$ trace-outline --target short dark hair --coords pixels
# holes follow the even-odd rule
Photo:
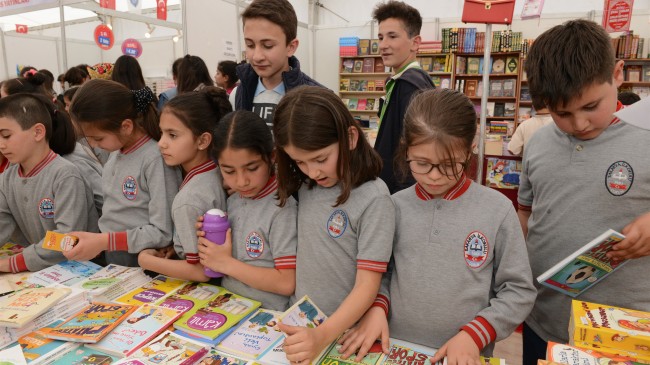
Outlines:
[[[409,37],[411,38],[420,34],[422,26],[422,17],[417,9],[401,1],[388,1],[390,2],[378,4],[373,11],[373,19],[380,23],[386,19],[393,18],[401,20]]]
[[[217,126],[215,137],[213,144],[213,155],[217,160],[226,148],[243,149],[251,151],[259,154],[272,170],[273,166],[272,159],[274,148],[273,140],[271,132],[263,119],[253,112],[243,110],[239,110],[228,114],[223,117]]]
[[[178,94],[193,91],[202,84],[205,86],[214,86],[214,82],[205,62],[200,57],[191,55],[187,55],[183,57],[178,69],[177,88]]]
[[[262,18],[279,26],[285,35],[287,45],[292,41],[297,38],[297,29],[298,23],[296,14],[294,9],[290,2],[286,0],[254,0],[245,10],[241,15],[244,25],[247,19]]]
[[[143,88],[146,86],[141,67],[137,59],[133,56],[123,55],[118,57],[114,64],[113,70],[111,76],[111,80],[121,83],[131,90],[138,90]]]
[[[84,78],[89,78],[88,74],[83,72],[81,68],[77,67],[73,67],[66,71],[66,72],[64,77],[66,82],[71,86],[78,86],[80,85],[84,82]]]
[[[68,100],[72,101],[74,96],[76,93],[80,88],[80,86],[74,86],[76,87],[72,87],[64,91],[63,96],[68,98]]]
[[[636,103],[636,102],[641,100],[640,96],[633,92],[629,91],[623,91],[618,94],[618,100],[624,105],[630,105]]]
[[[6,93],[6,94],[11,95],[21,93],[29,93],[33,94],[35,93],[51,97],[53,96],[47,91],[44,85],[47,79],[46,75],[40,72],[37,72],[33,74],[27,74],[28,78],[21,77],[10,79],[5,81],[2,86]]]
[[[235,85],[239,79],[236,72],[237,63],[229,60],[225,60],[218,63],[217,70],[223,75],[228,77],[228,86],[231,87]]]
[[[553,110],[560,106],[568,104],[572,99],[580,96],[585,88],[595,83],[612,83],[613,74],[616,61],[610,38],[606,31],[597,23],[586,20],[571,20],[548,30],[541,34],[534,42],[526,58],[525,67],[527,74],[530,93],[533,100],[537,100]]]

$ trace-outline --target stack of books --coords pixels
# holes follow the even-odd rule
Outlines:
[[[339,44],[340,56],[357,56],[358,52],[359,42],[359,37],[339,37]]]

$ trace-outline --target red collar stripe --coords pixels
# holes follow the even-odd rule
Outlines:
[[[617,101],[617,103],[616,112],[617,112],[625,108],[627,106],[623,105],[620,101]],[[618,117],[614,117],[610,124],[611,125],[619,124],[620,120]]]
[[[2,173],[6,170],[9,165],[9,160],[5,158],[4,162],[1,164],[0,165],[0,173]]]
[[[151,140],[151,137],[147,135],[144,135],[131,146],[127,149],[124,149],[120,152],[123,154],[128,154],[132,152],[133,152],[141,147],[150,140]]]
[[[261,199],[269,195],[277,190],[278,184],[277,186],[277,181],[275,175],[270,177],[270,178],[263,189],[254,197],[251,199],[257,200]]]
[[[471,180],[467,178],[465,174],[463,174],[456,184],[442,197],[445,200],[454,200],[458,198],[464,194],[469,188],[471,184]],[[417,183],[415,187],[415,192],[418,198],[425,201],[431,200],[436,197],[430,194],[418,183]]]
[[[181,185],[180,186],[179,190],[195,176],[205,172],[211,171],[215,169],[216,169],[216,165],[214,161],[210,160],[204,163],[197,166],[190,170],[186,176],[185,177]]]
[[[50,151],[45,158],[38,163],[27,175],[23,175],[22,168],[18,168],[18,173],[19,177],[27,178],[35,176],[41,171],[51,162],[55,159],[58,155],[51,150]]]

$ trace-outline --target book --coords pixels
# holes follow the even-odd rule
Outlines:
[[[359,80],[350,80],[349,92],[350,91],[359,91]]]
[[[71,286],[88,290],[91,300],[109,302],[151,281],[151,278],[145,274],[141,268],[127,267],[113,264],[109,264],[91,276]]]
[[[477,95],[478,80],[467,80],[465,86],[465,88],[464,93],[469,97],[476,97]]]
[[[448,64],[448,58],[446,57],[433,57],[432,64],[432,72],[449,72],[447,64]]]
[[[375,80],[375,91],[384,91],[385,81],[383,80]]]
[[[347,59],[343,59],[342,64],[341,72],[346,73],[352,73],[353,71],[354,65],[354,61],[353,59],[345,58]]]
[[[359,80],[358,89],[360,91],[367,91],[367,80],[363,79],[364,80]]]
[[[153,340],[138,350],[132,355],[115,363],[115,365],[156,365],[160,364],[173,365],[188,365],[196,363],[200,359],[208,352],[208,348],[200,343],[189,339],[183,338],[169,331],[165,331]]]
[[[381,364],[385,356],[382,351],[381,343],[377,342],[368,350],[368,353],[360,362],[354,361],[355,355],[354,354],[347,359],[343,359],[342,355],[339,351],[341,346],[335,341],[328,349],[317,365],[375,365]]]
[[[93,302],[77,313],[67,319],[62,323],[52,328],[44,328],[40,330],[40,333],[49,338],[75,342],[92,343],[97,342],[112,331],[115,327],[130,315],[136,308],[135,306],[110,303]]]
[[[286,311],[282,315],[280,319],[284,324],[303,327],[314,328],[318,326],[328,318],[311,300],[307,295],[305,295]]]
[[[629,260],[615,261],[609,258],[605,255],[612,250],[612,246],[624,239],[623,235],[613,230],[609,229],[568,256],[539,276],[537,277],[537,281],[541,284],[570,296],[575,297],[599,282],[605,277],[610,274],[615,270],[625,264]],[[611,181],[626,181],[626,177],[618,177],[612,176]],[[612,175],[620,174],[624,174],[621,170]],[[610,184],[610,177],[606,181]]]
[[[623,357],[612,357],[596,351],[586,350],[579,349],[573,346],[553,342],[549,340],[547,348],[546,360],[567,365],[592,365],[611,364],[624,363],[628,365],[641,365],[640,362],[635,361],[635,359]]]
[[[650,364],[650,356],[633,351],[630,351],[616,348],[612,348],[591,343],[576,341],[574,342],[569,342],[569,344],[578,348],[584,350],[588,352],[592,351],[596,351],[610,357],[626,357],[638,360],[643,363]]]
[[[373,57],[367,57],[363,59],[362,72],[365,73],[372,73],[374,72],[374,68],[375,58]]]
[[[203,305],[194,307],[188,311],[178,320],[174,324],[175,328],[203,338],[211,339],[215,338],[238,323],[249,314],[258,308],[261,304],[260,302],[237,295],[221,287],[220,292]]]
[[[156,305],[167,308],[178,310],[182,313],[184,313],[195,307],[205,305],[219,294],[222,288],[208,283],[201,283],[191,282],[184,285],[171,295],[163,298],[156,302]]]
[[[35,272],[30,275],[27,281],[31,283],[46,287],[52,286],[55,284],[62,284],[66,286],[71,286],[86,279],[101,270],[102,267],[90,261],[85,261],[81,262],[77,261],[64,261],[57,264]]]
[[[2,359],[2,362],[8,365],[28,365],[23,355],[20,343],[15,345],[16,346],[12,346],[0,351],[0,359]]]
[[[55,288],[30,288],[18,291],[4,297],[0,298],[0,326],[15,328],[20,328],[46,311],[70,293],[71,289],[63,287]]]
[[[244,359],[239,358],[227,353],[221,352],[215,349],[210,349],[208,353],[197,363],[200,365],[245,365],[249,363],[249,361]]]
[[[489,80],[489,96],[492,97],[502,97],[503,95],[503,80]]]
[[[509,103],[505,103],[505,107],[504,116],[509,117],[513,117],[515,116],[516,104],[511,102],[507,102]]]
[[[432,66],[433,61],[431,57],[422,57],[420,63],[422,69],[427,72],[432,72],[433,70],[433,64]]]
[[[358,105],[358,99],[356,98],[350,98],[348,104],[348,109],[351,110],[356,110]]]
[[[467,72],[467,58],[463,56],[457,56],[456,63],[456,74],[466,74]]]
[[[358,110],[366,110],[367,100],[367,99],[362,98],[358,100],[357,109]]]
[[[604,347],[617,348],[638,353],[645,356],[650,356],[650,329],[648,323],[650,323],[650,312],[645,312],[613,306],[582,301],[573,299],[569,327],[569,334],[571,343],[584,342]]]
[[[379,47],[379,43],[380,43],[379,39],[371,39],[370,42],[370,54],[372,55],[376,55],[380,54]]]
[[[626,80],[624,81],[633,82],[637,82],[642,81],[642,75],[643,71],[641,65],[631,65],[626,67]]]
[[[115,362],[120,358],[113,356],[81,346],[74,349],[65,354],[48,365],[109,365]]]
[[[505,60],[502,58],[495,58],[492,64],[491,73],[494,74],[503,74],[505,71]]]
[[[67,251],[73,248],[78,242],[79,238],[75,236],[56,232],[47,230],[42,244],[42,248],[46,249],[60,252]]]
[[[376,58],[375,61],[374,68],[374,72],[377,73],[382,73],[386,72],[385,70],[385,66],[382,58]]]
[[[402,344],[397,344],[393,343],[389,350],[389,354],[386,355],[382,365],[433,365],[430,361],[430,357],[435,354],[435,350],[430,353],[427,353],[415,350]]]
[[[340,91],[349,91],[350,83],[350,79],[344,78],[343,77],[340,81]]]
[[[249,358],[256,359],[262,354],[274,346],[277,341],[283,337],[283,333],[278,329],[279,316],[283,313],[264,309],[260,309],[249,318],[243,322],[227,337],[215,348],[224,352]]]
[[[182,312],[175,309],[156,306],[149,304],[143,304],[134,311],[122,322],[107,335],[97,343],[86,345],[89,348],[120,357],[128,356],[147,343],[166,329],[181,316]]]
[[[367,90],[368,91],[375,91],[375,80],[367,80],[367,86],[366,84]]]
[[[5,243],[0,246],[0,259],[9,257],[22,252],[23,248],[22,246],[9,242]]]
[[[487,102],[486,109],[486,117],[494,117],[495,115],[495,102]]]
[[[149,282],[131,291],[116,299],[115,302],[126,304],[132,304],[139,305],[145,303],[152,303],[168,295],[186,283],[188,281],[169,277],[162,275],[158,275]]]
[[[367,101],[365,110],[369,111],[374,110],[375,106],[375,99],[373,98],[368,98]]]
[[[362,56],[363,55],[369,55],[370,53],[370,39],[359,39],[359,51],[358,55]]]
[[[358,73],[362,72],[363,66],[363,60],[359,59],[355,59],[357,60],[354,60],[354,64],[353,71],[354,73]]]
[[[516,80],[514,79],[506,79],[502,81],[502,96],[505,97],[515,97],[515,90]]]
[[[467,73],[470,74],[479,74],[480,59],[477,57],[469,57],[467,61]]]
[[[507,57],[506,62],[505,69],[505,73],[508,74],[516,74],[518,73],[518,69],[519,61],[517,56],[513,56],[515,57]]]
[[[79,346],[79,343],[66,342],[47,338],[36,332],[32,332],[19,338],[17,342],[21,345],[25,359],[27,360],[28,364],[35,365],[42,364],[50,361],[59,355]],[[60,320],[54,323],[49,327],[57,325],[62,321]]]

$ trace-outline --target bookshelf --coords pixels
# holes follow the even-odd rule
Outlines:
[[[636,93],[642,98],[650,96],[650,58],[623,58],[624,64],[624,80],[619,88],[619,92],[624,91],[630,91]]]

